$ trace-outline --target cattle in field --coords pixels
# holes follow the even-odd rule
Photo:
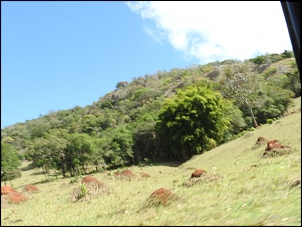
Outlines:
[[[196,178],[201,177],[201,175],[205,174],[208,172],[202,169],[197,169],[192,173],[190,178]]]

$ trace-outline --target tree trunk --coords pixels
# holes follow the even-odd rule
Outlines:
[[[66,169],[65,165],[64,156],[61,156],[62,164],[62,174],[64,179],[66,176],[66,171],[65,167]]]
[[[253,127],[256,128],[258,127],[258,125],[253,112],[251,107],[247,101],[245,99],[245,104],[246,104],[250,113],[252,120]]]

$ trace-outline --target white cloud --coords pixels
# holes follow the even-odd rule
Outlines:
[[[218,60],[219,61],[233,58],[242,60],[254,57],[259,54],[272,53],[280,53],[286,50],[292,50],[292,48],[280,1],[238,1],[234,2],[226,1],[213,1],[209,2],[201,1],[178,1],[174,2],[168,1],[134,2],[126,2],[130,9],[139,14],[142,18],[146,20],[146,29],[151,36],[159,40],[167,39],[174,48],[183,52],[185,56],[193,56],[200,60],[201,64]]]

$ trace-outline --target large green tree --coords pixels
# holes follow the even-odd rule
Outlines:
[[[5,142],[1,142],[1,182],[4,181],[10,181],[21,176],[21,172],[19,168],[18,168],[21,164],[20,160],[19,160],[16,152],[14,148],[9,144]]]
[[[160,136],[164,150],[169,158],[185,160],[196,154],[200,154],[215,147],[215,146],[223,141],[224,135],[227,130],[231,120],[227,115],[227,111],[230,106],[230,102],[222,97],[220,94],[208,86],[190,86],[182,90],[178,90],[176,96],[168,99],[164,104],[160,112],[158,121],[156,126],[159,137]]]
[[[87,166],[90,164],[93,164],[95,155],[93,154],[96,152],[96,148],[94,145],[94,139],[87,134],[81,133],[73,133],[75,134],[70,134],[67,139],[67,145],[65,151],[65,158],[66,166],[67,170],[69,170],[72,176],[75,175],[79,175],[82,173],[80,172],[86,173]]]

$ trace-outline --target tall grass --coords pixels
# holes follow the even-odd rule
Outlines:
[[[11,204],[1,209],[1,226],[66,225],[124,225],[197,225],[270,225],[301,226],[301,187],[297,182],[301,181],[301,112],[300,98],[291,109],[289,110],[290,115],[266,125],[261,126],[254,131],[250,131],[238,139],[231,141],[201,155],[194,156],[188,161],[179,165],[157,164],[143,167],[133,166],[129,168],[136,176],[128,179],[118,178],[111,172],[97,173],[93,176],[107,184],[112,189],[111,193],[82,198],[76,202],[72,202],[73,192],[81,186],[81,178],[76,183],[68,184],[74,179],[70,178],[63,179],[60,177],[49,182],[45,182],[45,178],[40,169],[23,169],[21,178],[12,181],[14,188],[21,192],[26,184],[34,184],[41,190],[37,193],[28,195],[29,199],[21,204]],[[254,146],[259,135],[269,139],[278,139],[283,144],[291,147],[291,153],[279,156],[266,158],[262,157],[266,145]],[[162,186],[170,190],[178,197],[166,205],[151,205],[148,200],[151,193]],[[204,168],[208,173],[200,179],[189,179],[194,168]],[[139,176],[142,171],[147,173],[151,176],[147,178]],[[24,162],[22,167],[26,167],[30,163]]]

